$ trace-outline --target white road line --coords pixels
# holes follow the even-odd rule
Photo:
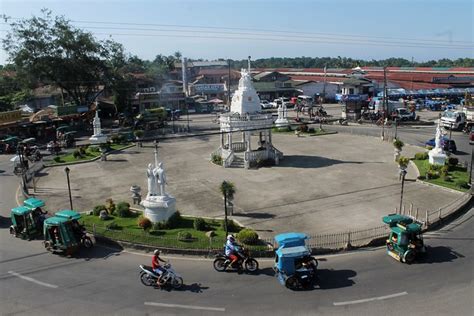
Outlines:
[[[399,292],[401,293],[397,293],[384,296],[375,297],[364,299],[356,300],[352,301],[338,302],[334,302],[333,305],[336,306],[340,306],[356,304],[363,303],[380,300],[383,300],[396,297],[403,296],[409,294],[406,292]]]
[[[25,276],[13,271],[8,271],[8,273],[12,275],[22,279],[28,281],[47,287],[54,288],[58,288],[58,286],[56,285],[51,284],[39,281],[33,278]]]
[[[145,302],[144,305],[161,307],[178,308],[185,309],[198,310],[217,311],[221,312],[225,312],[226,308],[216,307],[208,307],[191,305],[171,304],[160,303],[150,302]]]

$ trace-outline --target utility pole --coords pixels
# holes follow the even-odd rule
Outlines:
[[[227,103],[230,108],[230,102],[231,102],[230,98],[231,90],[231,61],[232,60],[228,59],[228,86],[227,99]]]
[[[385,109],[388,109],[387,102],[387,90],[386,71],[386,67],[383,68],[384,74],[384,78],[383,97],[382,118],[382,133],[381,137],[383,142],[385,138],[385,133],[384,129],[385,123],[385,118],[386,114],[385,113]]]
[[[404,187],[405,177],[407,173],[408,172],[404,169],[403,169],[400,171],[401,175],[401,186],[400,203],[400,207],[399,209],[401,215],[403,202],[403,197]]]

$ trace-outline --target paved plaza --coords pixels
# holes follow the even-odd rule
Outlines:
[[[376,138],[338,134],[309,137],[297,137],[292,134],[273,134],[273,144],[286,155],[280,165],[252,170],[219,167],[209,161],[210,153],[219,145],[219,136],[204,136],[163,141],[159,145],[159,159],[164,162],[168,182],[167,191],[177,198],[177,207],[182,214],[212,217],[223,217],[223,200],[218,188],[223,179],[232,181],[236,187],[234,218],[243,224],[255,228],[263,237],[286,231],[301,231],[314,234],[363,229],[382,225],[381,217],[397,208],[400,200],[400,185],[396,164],[393,160],[393,146]],[[81,211],[91,210],[96,204],[103,204],[108,197],[116,201],[131,201],[130,186],[136,184],[146,191],[146,166],[153,161],[153,143],[148,143],[142,148],[138,149],[134,147],[109,156],[107,162],[97,161],[69,166],[74,208]],[[416,172],[410,165],[406,181],[404,199],[406,205],[412,203],[422,212],[443,207],[460,197],[460,193],[415,182]],[[37,196],[45,199],[51,211],[69,207],[66,177],[63,167],[47,167],[37,181]],[[410,156],[423,149],[406,145],[402,154]]]

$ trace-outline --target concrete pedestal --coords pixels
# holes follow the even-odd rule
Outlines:
[[[97,134],[99,135],[93,135],[89,138],[90,142],[92,145],[96,145],[105,144],[107,141],[107,136],[102,134]]]
[[[275,122],[275,126],[279,128],[282,127],[287,127],[289,125],[289,121],[285,118],[286,119],[277,119]]]
[[[163,222],[169,219],[176,211],[176,199],[171,196],[168,195],[164,196],[149,196],[144,200],[140,204],[145,207],[144,216],[148,218],[153,223],[159,222]]]
[[[430,150],[428,154],[429,158],[429,163],[432,165],[441,165],[441,166],[445,165],[445,162],[447,158],[447,156],[444,152],[433,149],[434,150]]]

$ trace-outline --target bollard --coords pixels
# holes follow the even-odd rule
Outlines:
[[[425,217],[425,219],[426,227],[430,226],[429,225],[428,210],[426,210]]]
[[[418,210],[419,212],[418,208],[416,208],[415,219],[418,220]]]
[[[413,213],[413,203],[410,203],[410,206],[409,213],[411,217]]]
[[[402,214],[401,212],[402,215],[406,215],[405,209],[405,205],[403,205],[402,208]]]
[[[348,232],[347,237],[347,241],[345,249],[348,250],[352,249],[351,240],[351,232]]]
[[[441,221],[441,208],[439,208],[438,213],[438,217]]]

